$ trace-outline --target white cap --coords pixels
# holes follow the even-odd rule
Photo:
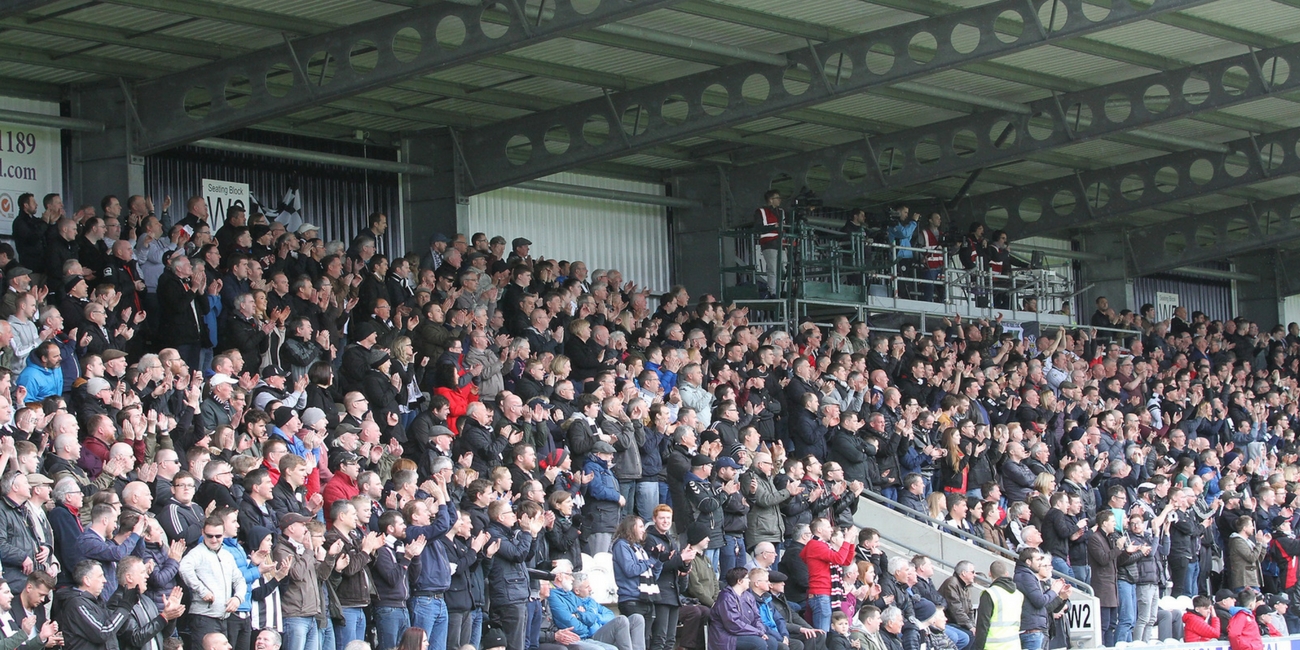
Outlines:
[[[238,384],[237,380],[224,373],[215,373],[209,380],[209,384],[214,386],[220,384]]]

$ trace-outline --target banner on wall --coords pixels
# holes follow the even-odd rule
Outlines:
[[[62,192],[62,151],[60,130],[56,128],[18,125],[0,119],[0,234],[11,235],[13,220],[19,212],[18,197],[24,193],[34,193],[39,203],[45,194]],[[5,97],[0,97],[0,108],[17,111],[59,116],[58,103]]]
[[[238,183],[219,180],[202,179],[203,197],[208,208],[210,226],[214,233],[223,224],[227,209],[234,205],[242,206],[247,212],[250,204],[249,184],[245,183]]]
[[[1179,303],[1179,294],[1166,292],[1156,292],[1156,316],[1158,321],[1168,320],[1172,318],[1175,310]]]

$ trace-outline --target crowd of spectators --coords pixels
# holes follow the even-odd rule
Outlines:
[[[926,332],[882,333],[846,318],[767,329],[749,324],[747,310],[675,287],[654,297],[613,270],[534,256],[528,239],[436,234],[425,249],[387,257],[387,216],[376,213],[351,243],[323,241],[312,223],[286,233],[283,226],[232,207],[215,230],[202,198],[189,199],[180,219],[154,213],[150,199],[108,197],[67,217],[59,196],[21,196],[12,247],[0,243],[0,469],[0,629],[9,647],[92,649],[314,650],[487,648],[609,650],[778,650],[963,650],[989,647],[990,607],[974,601],[976,568],[963,562],[943,581],[931,557],[887,557],[877,531],[853,526],[864,490],[1018,555],[1016,567],[991,566],[989,590],[1023,594],[1018,646],[1028,650],[1069,645],[1064,615],[1071,588],[1053,570],[1089,585],[1100,600],[1104,644],[1155,639],[1159,596],[1196,596],[1183,619],[1189,640],[1300,631],[1286,607],[1297,581],[1295,396],[1300,334],[1238,320],[1130,318],[1128,332],[1059,328],[1020,340],[994,322],[945,319]]]

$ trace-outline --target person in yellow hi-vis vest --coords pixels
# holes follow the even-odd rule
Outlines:
[[[1011,574],[1011,568],[1004,562],[996,561],[991,564],[989,574],[993,580],[992,585],[984,591],[980,598],[976,623],[976,635],[971,650],[1021,650],[1020,633],[1021,609],[1023,602],[1023,596],[1018,590]]]

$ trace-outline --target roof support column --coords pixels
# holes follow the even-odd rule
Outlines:
[[[1096,309],[1096,298],[1106,297],[1111,308],[1118,312],[1123,309],[1137,310],[1133,290],[1133,279],[1129,272],[1126,260],[1125,241],[1122,235],[1115,231],[1090,232],[1082,236],[1083,250],[1089,253],[1105,256],[1105,261],[1087,261],[1079,265],[1080,287],[1090,287],[1079,295],[1078,306],[1078,322],[1087,323]]]
[[[1260,324],[1261,330],[1282,321],[1282,306],[1285,295],[1280,291],[1278,273],[1278,256],[1276,251],[1260,251],[1260,254],[1239,256],[1235,261],[1236,271],[1259,276],[1260,282],[1233,282],[1237,298],[1236,313]]]
[[[105,127],[103,131],[77,131],[72,134],[70,176],[64,184],[69,188],[71,196],[65,197],[65,204],[97,203],[104,195],[115,194],[125,206],[130,195],[146,194],[144,178],[144,158],[133,153],[133,133],[135,124],[131,108],[121,89],[114,86],[75,89],[71,97],[73,117],[102,123]],[[179,201],[186,197],[174,197]]]
[[[721,298],[720,270],[723,264],[733,265],[735,261],[735,251],[723,251],[723,260],[719,255],[719,237],[722,230],[728,227],[728,215],[730,203],[727,172],[720,168],[716,170],[702,170],[694,174],[674,177],[671,185],[673,196],[699,202],[699,207],[668,209],[671,234],[672,283],[685,286],[692,295],[712,294]]]
[[[403,204],[402,227],[404,250],[425,251],[434,233],[442,233],[450,239],[464,221],[463,213],[468,204],[459,191],[458,174],[459,161],[454,134],[448,128],[424,132],[404,139],[402,143],[402,162],[431,168],[434,174],[418,176],[403,174],[401,182]]]

